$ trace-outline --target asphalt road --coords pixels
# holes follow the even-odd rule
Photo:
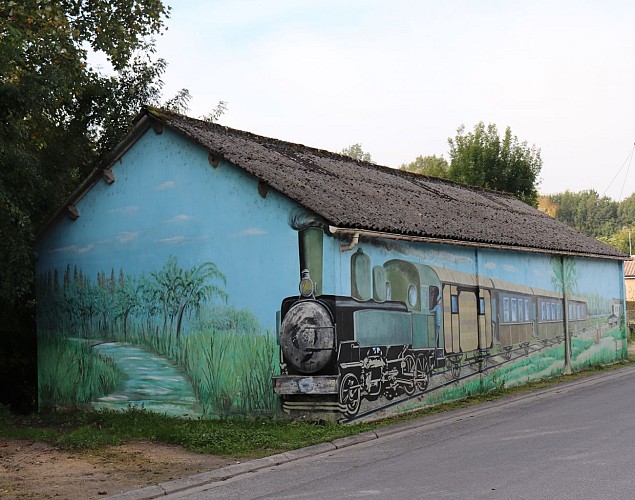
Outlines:
[[[420,426],[398,433],[340,449],[183,490],[163,497],[169,499],[307,499],[344,498],[437,499],[453,498],[470,499],[635,499],[635,367],[627,367],[545,390],[538,393],[501,400],[423,420]]]

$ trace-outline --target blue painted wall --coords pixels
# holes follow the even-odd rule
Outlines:
[[[279,412],[282,404],[272,391],[271,377],[279,372],[279,347],[276,340],[277,313],[283,298],[297,296],[300,273],[299,227],[317,219],[293,201],[270,189],[264,198],[259,193],[257,179],[225,161],[212,167],[206,150],[168,129],[159,135],[150,129],[113,165],[114,185],[101,180],[76,203],[80,218],[61,217],[37,244],[37,269],[39,394],[41,406],[82,406],[118,409],[137,406],[169,414],[212,417],[231,415],[271,415]],[[360,247],[370,260],[372,269],[396,258],[439,270],[453,270],[468,281],[476,276],[562,295],[560,260],[547,255],[378,239],[363,239],[353,251],[341,252],[340,245],[349,241],[323,235],[321,293],[351,298],[351,257]],[[469,393],[562,373],[564,358],[563,340],[555,338],[546,342],[536,339],[510,353],[494,346],[489,353],[455,353],[454,365],[433,372],[428,390],[395,400],[396,393],[362,402],[362,412],[377,415],[453,399]],[[572,338],[572,364],[574,368],[616,361],[627,355],[623,319],[624,297],[621,262],[579,258],[566,260],[567,292],[589,306],[589,321]],[[617,312],[620,321],[608,323],[610,313]]]
[[[271,189],[264,198],[258,193],[258,180],[224,161],[214,168],[208,161],[208,152],[168,129],[159,135],[149,130],[113,165],[115,184],[99,181],[76,205],[81,216],[75,220],[63,216],[43,237],[37,247],[40,402],[43,406],[85,404],[118,408],[131,404],[174,414],[213,415],[275,412],[279,404],[270,389],[272,372],[277,370],[278,349],[275,340],[276,314],[282,297],[296,293],[299,276],[297,232],[289,226],[289,214],[299,211],[297,205]],[[150,357],[156,356],[175,365],[180,382],[173,388],[160,363],[153,367]],[[138,387],[130,380],[145,372],[149,374],[146,385]],[[191,293],[192,299],[183,307],[180,298]]]

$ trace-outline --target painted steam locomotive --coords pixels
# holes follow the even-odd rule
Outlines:
[[[445,369],[457,379],[460,373],[461,364],[469,360],[498,354],[509,359],[511,350],[518,347],[528,347],[531,342],[561,340],[564,334],[563,299],[558,294],[521,285],[398,259],[392,259],[371,268],[370,259],[359,246],[351,257],[351,297],[321,294],[321,283],[313,280],[312,276],[322,274],[321,230],[309,229],[300,234],[300,263],[302,270],[299,296],[285,298],[281,305],[278,336],[281,352],[281,375],[274,377],[274,389],[281,397],[286,411],[336,411],[351,419],[358,414],[362,400],[374,401],[381,397],[389,401],[402,396],[409,396],[426,391],[433,372]],[[567,310],[570,330],[575,331],[586,326],[588,314],[585,301],[570,299]]]

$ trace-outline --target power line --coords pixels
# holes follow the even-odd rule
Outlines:
[[[626,174],[620,193],[620,199],[616,200],[621,202],[621,198],[623,191],[628,175],[635,150],[635,143],[633,147],[627,156],[622,165],[609,184],[602,194],[602,198],[603,197],[616,179],[626,164],[628,163]]]

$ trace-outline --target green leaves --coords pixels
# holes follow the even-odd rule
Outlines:
[[[355,160],[368,162],[372,162],[372,159],[370,153],[364,151],[361,144],[357,143],[347,147],[341,150],[340,154],[347,156]]]
[[[30,246],[33,242],[33,236],[75,187],[126,134],[133,118],[143,104],[158,104],[162,85],[161,78],[166,66],[164,60],[153,61],[154,45],[151,37],[161,33],[170,10],[159,0],[40,0],[0,1],[0,200],[1,230],[0,259],[13,264],[12,271],[3,274],[0,283],[0,299],[13,303],[29,291],[32,280]],[[115,75],[102,75],[87,64],[87,48],[106,54],[115,71]]]
[[[478,122],[471,133],[466,131],[463,125],[458,128],[456,138],[449,138],[450,154],[450,166],[447,178],[463,183],[513,194],[526,203],[537,207],[538,197],[537,187],[542,163],[539,149],[524,142],[520,142],[517,137],[512,135],[511,130],[508,126],[504,135],[500,138],[496,125],[490,124],[486,127],[483,122]]]
[[[403,170],[423,175],[442,178],[448,178],[449,172],[449,166],[445,158],[433,155],[431,156],[418,156],[414,161],[407,164],[402,164],[399,170]]]

